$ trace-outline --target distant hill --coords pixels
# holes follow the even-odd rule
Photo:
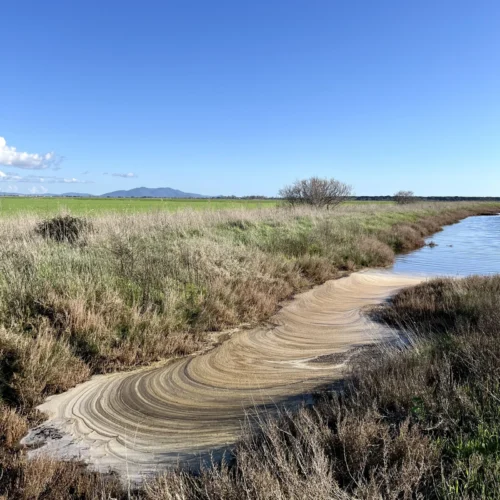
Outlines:
[[[182,192],[182,191],[167,187],[161,188],[152,188],[141,187],[128,190],[121,190],[115,191],[101,195],[101,197],[112,198],[205,198],[205,196],[198,194]]]
[[[72,197],[82,197],[87,198],[96,197],[96,195],[94,195],[86,193],[68,192],[69,193],[64,193],[60,195],[48,195],[51,196]]]

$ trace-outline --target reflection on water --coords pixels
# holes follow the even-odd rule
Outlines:
[[[427,239],[426,243],[434,242],[437,246],[427,246],[419,250],[397,257],[392,271],[396,273],[455,276],[462,276],[474,274],[493,274],[500,273],[500,215],[494,216],[480,216],[470,217],[456,224],[445,227],[442,231]]]

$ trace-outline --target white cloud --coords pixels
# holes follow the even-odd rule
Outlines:
[[[17,175],[11,174],[7,174],[1,171],[0,172],[0,182],[15,181],[22,179],[22,177]]]
[[[36,175],[21,176],[16,174],[6,173],[0,171],[0,182],[8,182],[37,183],[58,183],[71,184],[80,183],[85,184],[92,183],[92,181],[84,180],[80,180],[76,178],[61,177],[55,176],[34,176]]]
[[[74,178],[65,178],[63,179],[55,182],[70,183],[83,183],[85,184],[92,183],[92,181],[81,180]]]
[[[45,169],[51,167],[57,169],[61,159],[53,152],[43,154],[20,152],[14,147],[7,145],[5,138],[0,137],[0,165],[28,169]]]
[[[28,191],[32,194],[44,194],[48,192],[48,189],[43,186],[32,186]]]
[[[20,190],[19,189],[17,185],[8,185],[3,188],[3,186],[0,186],[0,192],[3,193],[16,193]]]
[[[114,177],[131,178],[135,178],[138,176],[134,173],[131,172],[127,173],[114,173],[110,174]],[[107,173],[103,174],[106,175],[107,175]]]

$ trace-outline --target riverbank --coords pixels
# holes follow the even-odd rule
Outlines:
[[[335,213],[271,211],[255,213],[156,215],[101,219],[92,222],[96,230],[87,236],[84,244],[75,246],[44,241],[32,235],[33,221],[1,226],[3,234],[11,238],[10,253],[2,246],[4,260],[12,264],[6,271],[2,290],[3,352],[8,353],[4,391],[8,405],[18,404],[25,413],[45,395],[63,390],[95,373],[146,363],[162,357],[188,353],[206,344],[204,331],[235,325],[237,321],[258,322],[272,314],[280,301],[297,291],[350,270],[372,265],[387,265],[392,261],[395,251],[409,250],[422,244],[422,237],[439,229],[440,225],[455,222],[463,217],[495,209],[490,205],[435,204],[402,208],[344,208]],[[13,444],[25,424],[22,416],[7,409],[3,421]],[[165,294],[165,283],[176,285]]]

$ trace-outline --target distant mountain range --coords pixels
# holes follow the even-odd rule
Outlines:
[[[93,197],[98,197],[98,196],[86,193],[68,192],[69,193],[64,193],[60,195],[55,195],[49,194],[45,196],[52,196],[71,197],[82,197],[86,198]]]
[[[161,188],[152,188],[140,187],[128,190],[119,190],[101,195],[100,197],[111,198],[204,198],[205,196],[193,193],[188,193],[175,189],[167,187]]]
[[[84,193],[71,192],[60,194],[51,194],[51,193],[32,195],[23,195],[16,193],[10,193],[0,192],[0,196],[26,196],[49,197],[74,197],[91,198],[95,197],[106,198],[208,198],[200,194],[188,193],[175,189],[167,187],[161,188],[152,188],[140,187],[135,189],[114,191],[100,195],[95,195]]]

